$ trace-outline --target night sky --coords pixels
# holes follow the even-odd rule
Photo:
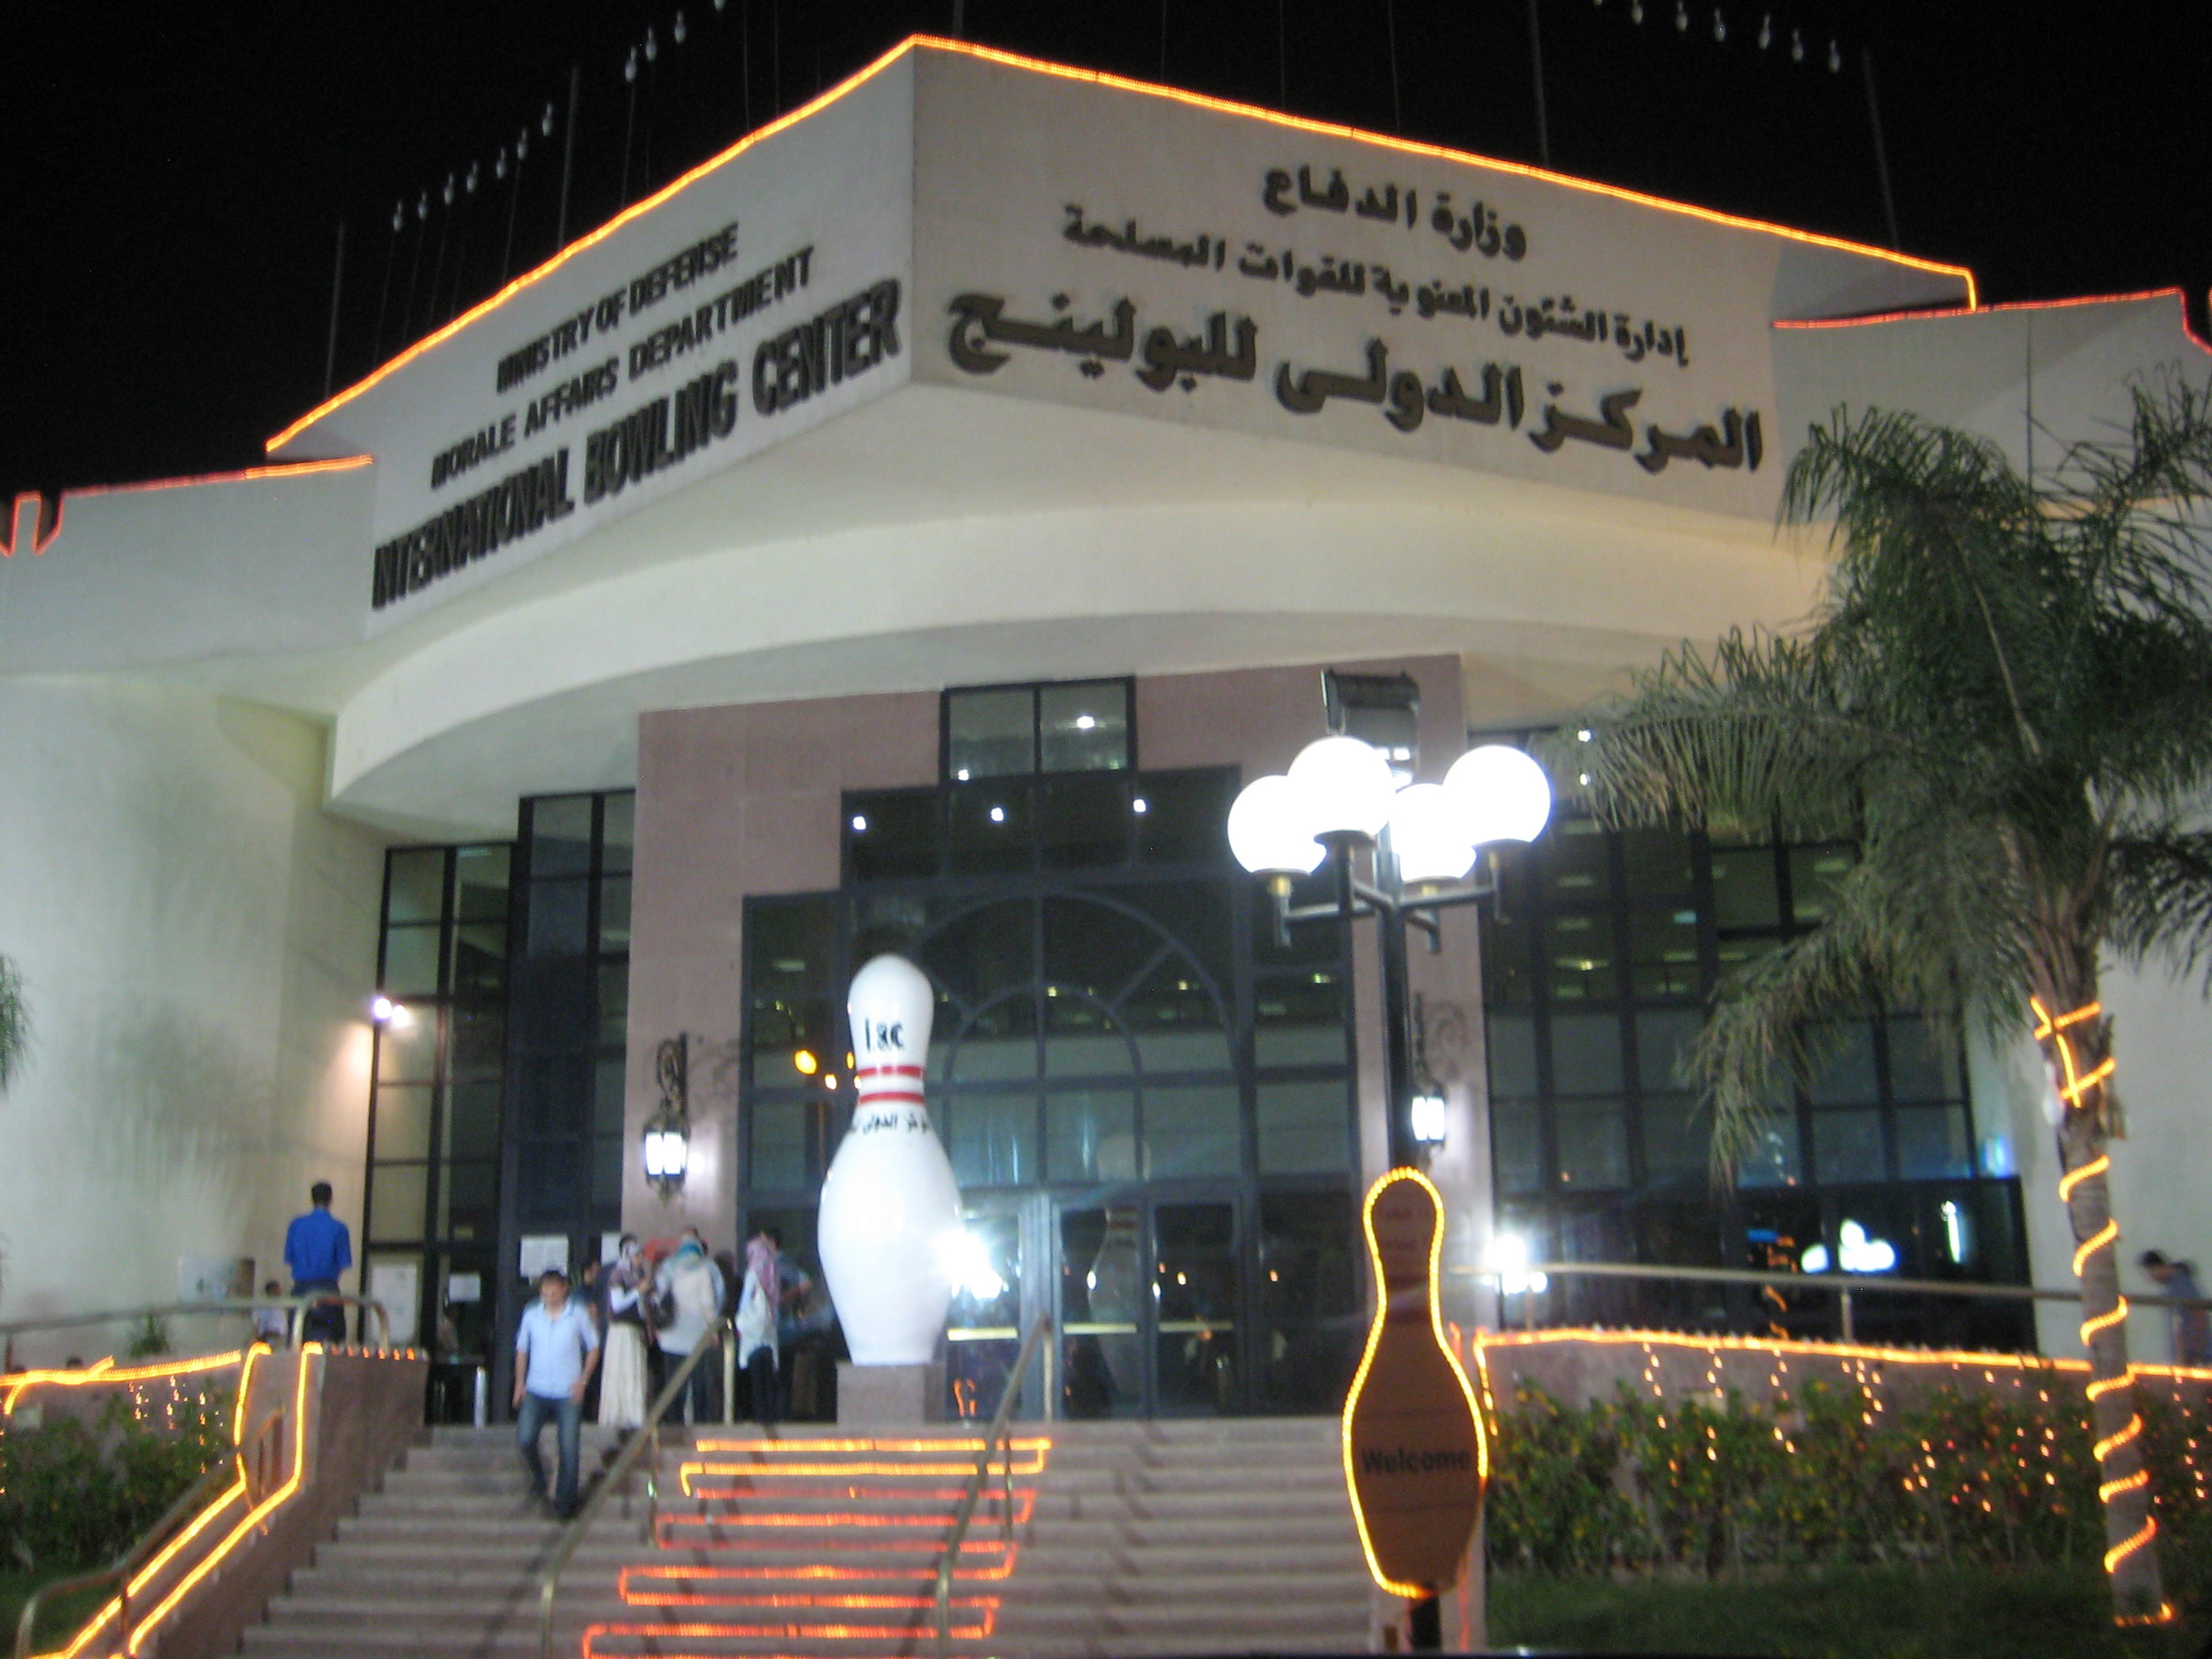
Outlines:
[[[951,4],[690,0],[678,46],[673,4],[608,0],[388,1],[376,6],[26,7],[12,20],[4,122],[5,310],[0,348],[0,490],[58,488],[253,465],[266,437],[321,397],[337,221],[347,224],[336,378],[342,387],[403,345],[553,249],[571,65],[580,88],[568,234],[603,221],[623,200],[626,132],[631,197],[864,64],[909,32],[949,32]],[[2212,272],[2212,12],[2195,4],[1701,4],[1624,0],[1538,0],[1552,163],[1560,171],[1880,245],[1887,242],[1861,53],[1871,50],[1903,249],[1974,267],[1991,302],[2183,286],[2200,331]],[[1125,0],[1078,6],[964,0],[970,39],[1512,159],[1538,158],[1528,0]],[[529,129],[518,191],[493,176],[495,151]],[[651,27],[658,56],[626,83],[623,60]],[[449,214],[438,196],[475,163],[479,188]]]

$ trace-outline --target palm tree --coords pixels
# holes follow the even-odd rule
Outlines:
[[[2108,1187],[2108,1141],[2121,1131],[2110,1023],[2098,1002],[2101,964],[2161,955],[2191,973],[2212,960],[2212,835],[2194,826],[2212,772],[2212,619],[2202,511],[2212,498],[2212,398],[2172,380],[2133,394],[2131,420],[2108,442],[2074,447],[2047,480],[2025,478],[1986,440],[1895,412],[1838,413],[1792,464],[1781,507],[1786,524],[1832,524],[1825,589],[1809,620],[1781,632],[1735,631],[1709,648],[1684,645],[1555,741],[1554,752],[1606,821],[1770,824],[1792,836],[1855,838],[1861,858],[1836,890],[1827,923],[1724,981],[1689,1065],[1713,1110],[1715,1179],[1724,1179],[1765,1125],[1766,1101],[1818,1058],[1820,1022],[1869,1005],[1960,1010],[1999,1038],[2032,1033],[2049,1062],[2059,1102],[2060,1190],[2074,1232],[2116,1616],[2136,1622],[2167,1618],[2142,1459]]]
[[[0,1094],[4,1094],[19,1071],[27,1054],[29,1033],[29,1019],[19,972],[11,959],[0,956]]]

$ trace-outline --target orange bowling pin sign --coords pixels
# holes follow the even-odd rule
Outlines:
[[[1363,1220],[1376,1279],[1376,1315],[1343,1414],[1342,1448],[1350,1501],[1371,1572],[1381,1588],[1402,1596],[1425,1597],[1455,1580],[1480,1514],[1487,1473],[1486,1440],[1472,1391],[1441,1330],[1436,1294],[1444,1215],[1438,1190],[1420,1171],[1402,1167],[1379,1179],[1367,1194]]]

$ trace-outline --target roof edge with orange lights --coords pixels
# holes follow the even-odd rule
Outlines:
[[[1770,1338],[1718,1335],[1706,1336],[1669,1332],[1561,1327],[1532,1331],[1471,1333],[1471,1345],[1479,1349],[1536,1347],[1571,1341],[1606,1346],[1669,1347],[1736,1352],[1755,1352],[1886,1363],[1958,1365],[2024,1371],[2087,1371],[2086,1360],[1978,1351],[1890,1348],[1849,1343],[1824,1343]],[[2135,1367],[2138,1376],[2180,1381],[2212,1383],[2212,1368],[2140,1364]]]
[[[1843,318],[1774,320],[1770,326],[1778,330],[1832,330],[1922,320],[1981,317],[2007,312],[2026,312],[2129,303],[2164,298],[2173,299],[2178,311],[2182,334],[2200,349],[2212,355],[2212,342],[2198,334],[2189,321],[2185,290],[2177,284],[2130,292],[2002,303],[1985,306],[1946,307],[1903,310]]]
[[[1970,268],[1659,196],[1525,164],[1283,112],[1101,71],[1078,68],[982,45],[919,34],[910,36],[836,85],[740,139],[556,253],[311,411],[267,440],[265,449],[273,453],[324,418],[626,225],[755,146],[850,93],[917,50],[927,49],[1142,96],[1156,97],[1321,136],[1346,139],[1408,154],[1476,166],[1744,230],[1837,250],[1963,281],[1969,311],[1978,305],[1976,279]]]

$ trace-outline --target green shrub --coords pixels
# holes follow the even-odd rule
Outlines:
[[[31,1429],[10,1425],[0,1436],[0,1561],[45,1576],[105,1564],[150,1527],[206,1470],[232,1451],[228,1403],[225,1393],[180,1397],[159,1428],[138,1420],[143,1407],[131,1395],[117,1394],[93,1423],[62,1415]]]
[[[2104,1545],[2086,1406],[2072,1388],[1993,1396],[1945,1385],[1907,1404],[1864,1390],[1816,1382],[1762,1404],[1733,1394],[1655,1399],[1622,1385],[1612,1398],[1568,1408],[1535,1387],[1520,1387],[1494,1425],[1486,1539],[1494,1569],[1555,1577],[1631,1572],[1736,1577],[1783,1567],[1862,1565],[1962,1568],[2068,1566],[2098,1563]],[[2162,1543],[2176,1587],[2193,1602],[2212,1589],[2212,1437],[2200,1416],[2145,1395],[2146,1447]]]

